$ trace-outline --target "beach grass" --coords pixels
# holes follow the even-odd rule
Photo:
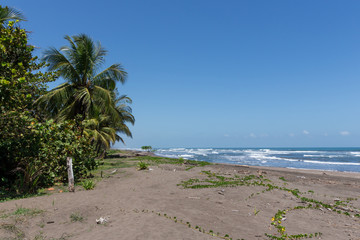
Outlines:
[[[114,150],[112,149],[107,151],[107,158],[102,159],[97,169],[90,172],[89,176],[97,181],[99,181],[103,178],[111,177],[113,175],[120,172],[124,172],[120,169],[133,168],[142,170],[146,170],[153,166],[158,166],[164,164],[178,165],[185,166],[185,170],[189,170],[195,167],[202,167],[213,164],[208,162],[204,161],[189,160],[181,158],[171,158],[152,155],[136,156],[127,156],[127,155],[129,152],[125,150]],[[122,155],[123,155],[128,157],[123,157]]]

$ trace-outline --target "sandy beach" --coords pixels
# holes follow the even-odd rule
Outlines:
[[[221,164],[217,164],[200,167],[193,167],[186,164],[162,164],[150,166],[148,170],[139,171],[134,167],[104,170],[104,178],[98,182],[94,190],[85,191],[79,185],[75,193],[65,192],[42,196],[0,203],[0,239],[192,239],[277,239],[294,239],[307,236],[316,239],[339,240],[347,239],[351,240],[360,239],[360,173],[350,173],[240,166]],[[14,214],[18,208],[40,210],[31,214]],[[113,161],[128,161],[132,156],[127,156]],[[96,219],[105,218],[104,224],[97,224]]]

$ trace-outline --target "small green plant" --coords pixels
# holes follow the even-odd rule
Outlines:
[[[39,223],[38,225],[40,228],[44,228],[45,226],[46,225],[42,222],[43,223]]]
[[[84,217],[79,213],[72,213],[70,216],[71,222],[82,222],[84,219]]]
[[[86,190],[91,190],[95,188],[96,184],[93,180],[88,179],[86,180],[81,183],[83,188]]]
[[[261,210],[257,210],[255,206],[254,213],[255,217],[260,211]]]
[[[45,211],[38,209],[32,209],[20,207],[18,207],[12,214],[12,215],[25,216],[34,216],[39,214]]]
[[[136,165],[138,166],[138,170],[144,170],[148,169],[148,164],[147,164],[143,162],[140,162]]]
[[[285,182],[288,181],[283,177],[279,177],[279,179]]]

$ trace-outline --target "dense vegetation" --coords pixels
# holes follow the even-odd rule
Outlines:
[[[85,177],[88,171],[93,169],[99,164],[97,158],[116,141],[123,141],[119,134],[132,135],[126,123],[134,123],[134,118],[128,105],[132,99],[117,94],[116,81],[124,82],[127,74],[119,64],[115,64],[100,72],[98,67],[103,63],[106,52],[99,44],[95,44],[87,35],[80,35],[72,37],[66,37],[70,44],[67,50],[64,46],[60,51],[53,48],[47,51],[44,59],[48,62],[49,72],[42,71],[47,62],[41,62],[33,53],[34,47],[28,44],[28,37],[26,31],[20,27],[18,21],[25,19],[20,13],[13,9],[0,6],[0,152],[0,197],[4,192],[27,193],[35,193],[39,188],[53,184],[57,181],[65,182],[67,178],[66,158],[70,156],[73,160],[75,178]],[[67,82],[48,92],[46,84],[56,80],[59,76],[63,77]],[[60,52],[69,50],[65,56]]]

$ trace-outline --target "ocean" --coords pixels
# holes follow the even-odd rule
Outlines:
[[[356,172],[360,172],[360,148],[160,148],[155,151],[156,155],[174,158],[181,158],[193,160],[204,161],[215,163],[224,163],[244,165],[255,166],[262,166],[288,168],[301,169],[330,170],[328,171]]]

